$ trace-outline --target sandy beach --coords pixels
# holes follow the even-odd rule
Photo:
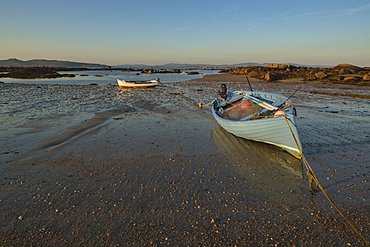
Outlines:
[[[212,117],[209,107],[197,108],[193,103],[207,104],[216,97],[220,83],[226,83],[229,90],[250,89],[244,76],[219,74],[189,81],[165,83],[159,87],[144,89],[121,89],[114,85],[61,85],[0,83],[0,144],[0,246],[279,246],[366,246],[320,192],[313,195],[309,190],[308,180],[300,161],[277,147],[237,138],[221,129]],[[366,239],[370,241],[370,100],[355,95],[370,95],[370,87],[294,80],[272,83],[266,83],[251,78],[252,90],[274,92],[290,97],[297,108],[298,130],[305,155],[323,186],[345,215]]]

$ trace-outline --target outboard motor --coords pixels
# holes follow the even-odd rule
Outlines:
[[[226,99],[227,97],[227,88],[226,84],[221,84],[221,86],[218,93],[222,99],[223,98]]]

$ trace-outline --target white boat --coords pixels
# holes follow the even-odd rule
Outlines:
[[[295,119],[296,112],[294,106],[287,97],[277,94],[265,92],[241,91],[233,91],[218,98],[213,101],[212,109],[212,113],[217,122],[228,132],[236,136],[251,140],[267,143],[278,146],[282,148],[294,156],[300,159],[302,157],[301,144],[298,134]]]
[[[160,85],[160,81],[158,77],[157,79],[153,80],[143,81],[128,81],[117,79],[118,86],[123,87],[130,87],[134,88],[145,87],[152,87]]]

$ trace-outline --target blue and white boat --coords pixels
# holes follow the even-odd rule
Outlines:
[[[251,140],[267,143],[278,146],[282,148],[294,156],[300,159],[302,156],[302,151],[301,143],[299,138],[295,119],[296,113],[295,107],[287,97],[277,94],[265,92],[243,91],[234,91],[227,94],[225,90],[220,97],[213,101],[212,109],[212,113],[216,121],[228,132],[236,136]]]

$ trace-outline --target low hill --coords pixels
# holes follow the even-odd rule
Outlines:
[[[11,58],[6,60],[0,60],[0,67],[48,67],[71,68],[83,68],[92,67],[101,68],[110,67],[112,66],[101,64],[85,63],[79,62],[63,61],[57,60],[35,59],[24,61],[15,58]],[[243,67],[251,65],[260,66],[264,66],[268,63],[262,63],[244,62],[246,63],[230,64],[221,64],[217,65],[213,64],[189,64],[173,63],[169,63],[161,65],[156,65],[152,66],[141,64],[125,64],[113,66],[115,68],[123,68],[127,67],[134,68],[188,68],[211,67],[217,68],[236,67]],[[306,66],[308,65],[303,65],[291,63],[288,64],[298,67],[301,66]],[[329,67],[327,66],[312,65],[308,67]]]
[[[54,60],[36,59],[25,61],[19,60],[15,58],[11,58],[11,59],[4,60],[0,60],[0,67],[62,67],[67,68],[82,67],[80,68],[87,67],[108,67],[106,66],[108,65],[77,62],[64,61]]]
[[[341,63],[343,64],[339,64],[333,67],[333,69],[334,69],[341,70],[339,69],[351,70],[360,71],[364,69],[362,68],[351,64],[345,63]]]

